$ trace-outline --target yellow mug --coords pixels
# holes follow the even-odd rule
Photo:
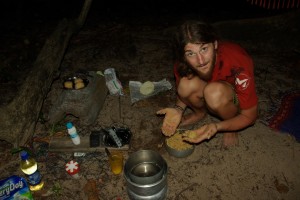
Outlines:
[[[123,169],[123,161],[124,159],[123,152],[119,151],[112,151],[110,156],[109,157],[109,162],[111,170],[113,174],[117,175],[121,173]]]

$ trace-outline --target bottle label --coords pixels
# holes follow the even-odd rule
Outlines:
[[[28,179],[30,180],[28,180],[30,185],[36,185],[40,183],[41,181],[41,175],[38,170],[37,171],[30,175],[28,175]]]
[[[71,138],[75,138],[79,135],[76,133],[72,134],[70,136]]]

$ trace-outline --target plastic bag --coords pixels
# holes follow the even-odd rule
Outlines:
[[[121,84],[121,83],[116,76],[115,69],[113,68],[109,68],[104,71],[104,75],[106,83],[106,85],[108,88],[110,94],[113,95],[123,95],[123,88]]]
[[[164,91],[170,90],[172,87],[171,83],[165,79],[162,80],[158,82],[152,82],[154,85],[154,90],[151,94],[147,95],[144,95],[140,93],[140,87],[144,84],[138,81],[129,81],[129,87],[130,91],[131,103],[134,103],[140,100],[156,95],[161,92]]]

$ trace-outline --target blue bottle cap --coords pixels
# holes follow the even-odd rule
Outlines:
[[[68,129],[72,128],[73,126],[74,125],[70,122],[69,121],[66,125]]]
[[[26,151],[22,151],[21,154],[21,159],[23,160],[27,160],[28,158],[28,153]]]

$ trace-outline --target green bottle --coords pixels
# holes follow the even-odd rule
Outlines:
[[[20,167],[23,172],[27,175],[27,180],[31,191],[37,191],[42,189],[44,185],[44,183],[42,180],[41,174],[40,173],[37,168],[37,163],[34,158],[30,158],[27,152],[26,151],[22,151],[21,154],[21,162]]]

